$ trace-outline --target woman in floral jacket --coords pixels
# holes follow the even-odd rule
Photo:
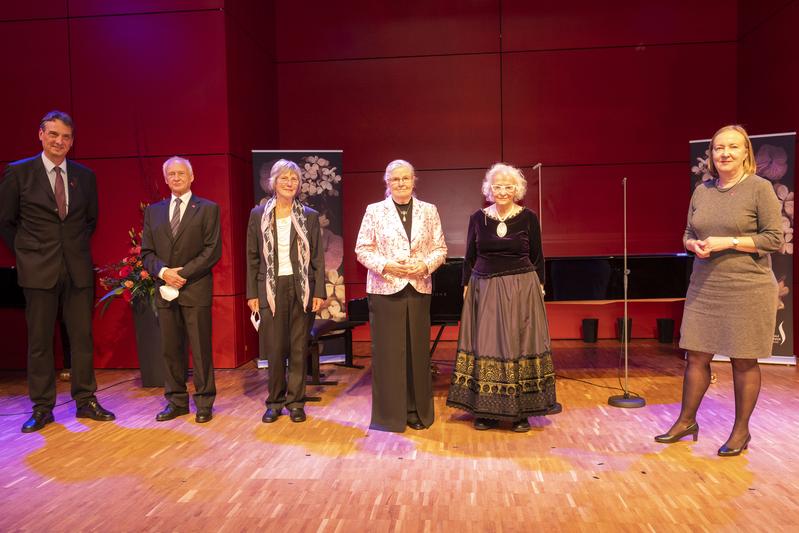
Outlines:
[[[359,262],[368,268],[367,286],[372,344],[372,405],[371,428],[386,431],[403,432],[406,426],[419,430],[433,425],[434,415],[429,355],[430,307],[432,284],[431,274],[446,260],[447,250],[437,209],[433,204],[423,202],[414,197],[416,178],[413,166],[405,160],[394,160],[385,170],[386,200],[368,206],[359,231],[355,250]]]

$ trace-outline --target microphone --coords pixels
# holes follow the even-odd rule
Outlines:
[[[532,170],[536,170],[543,166],[541,162],[540,162],[536,164],[532,167]]]

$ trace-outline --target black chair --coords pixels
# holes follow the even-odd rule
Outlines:
[[[352,329],[367,322],[361,321],[337,321],[326,319],[328,320],[315,320],[309,335],[309,343],[307,352],[308,362],[308,374],[311,378],[307,381],[307,385],[324,386],[338,385],[338,381],[324,380],[325,376],[320,372],[320,342],[340,338],[344,338],[344,348],[345,362],[336,364],[340,366],[360,369],[364,367],[353,364],[352,343]],[[319,397],[306,396],[306,401],[322,401]]]

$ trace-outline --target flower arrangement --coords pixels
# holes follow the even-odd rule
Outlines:
[[[152,276],[144,267],[141,257],[141,232],[131,228],[128,232],[130,243],[127,255],[119,262],[104,266],[98,270],[101,276],[99,281],[102,288],[108,292],[97,302],[98,307],[102,303],[101,316],[113,299],[121,296],[123,300],[129,303],[142,302],[153,306],[156,283]],[[143,211],[146,205],[141,203],[140,207]]]

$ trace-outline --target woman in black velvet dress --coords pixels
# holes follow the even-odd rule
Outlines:
[[[470,217],[463,277],[465,288],[457,355],[447,405],[474,413],[474,428],[481,430],[496,427],[500,421],[510,421],[515,432],[527,432],[530,428],[528,417],[558,412],[560,408],[556,401],[554,368],[551,355],[550,340],[543,297],[544,265],[539,222],[536,213],[515,203],[524,197],[526,182],[520,171],[514,167],[498,163],[487,172],[483,185],[484,196],[493,204],[476,212]]]

